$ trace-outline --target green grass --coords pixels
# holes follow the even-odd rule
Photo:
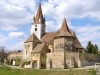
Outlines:
[[[74,70],[76,69],[72,70],[40,70],[26,69],[21,69],[23,70],[19,69],[12,69],[8,67],[2,67],[4,66],[0,67],[0,75],[96,75],[96,74],[95,70],[92,69],[88,70],[82,69],[84,70]]]

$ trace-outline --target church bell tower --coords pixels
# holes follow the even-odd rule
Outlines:
[[[45,32],[46,25],[45,24],[45,17],[43,17],[42,8],[41,9],[41,5],[40,3],[37,11],[36,16],[33,17],[33,21],[31,29],[31,34],[33,33],[39,38],[37,39],[41,39],[41,38]]]

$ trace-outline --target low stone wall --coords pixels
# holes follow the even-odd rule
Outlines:
[[[60,69],[58,68],[63,69],[76,67],[80,67],[79,54],[80,53],[72,53],[64,52],[66,53],[62,52],[57,52],[59,53],[48,53],[47,56],[46,66],[48,69],[52,68],[56,68]]]
[[[96,54],[82,53],[76,53],[78,52],[74,53],[76,52],[73,52],[69,53],[65,53],[65,57],[66,63],[68,66],[68,68],[77,67],[88,66],[95,65],[95,63],[100,63],[100,56]]]
[[[79,56],[81,64],[81,66],[86,66],[95,65],[95,63],[100,63],[100,56],[95,54],[84,53],[80,53]]]
[[[96,63],[100,63],[100,56],[93,54],[84,53],[72,52],[68,52],[70,53],[66,52],[65,53],[63,52],[59,53],[48,53],[47,55],[46,68],[50,69],[51,68],[57,68],[64,69],[71,68],[75,68],[85,66],[90,66],[95,64]]]

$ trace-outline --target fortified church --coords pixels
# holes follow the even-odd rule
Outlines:
[[[84,49],[80,43],[74,31],[73,31],[68,27],[66,19],[64,18],[62,22],[60,30],[55,32],[46,32],[46,26],[45,21],[46,23],[45,17],[43,16],[41,4],[40,3],[36,14],[33,18],[33,21],[31,29],[31,34],[28,39],[24,42],[24,50],[20,53],[15,53],[9,54],[8,59],[13,61],[13,65],[15,65],[14,62],[15,61],[14,59],[19,57],[21,61],[20,65],[24,67],[25,68],[43,69],[63,69],[79,67],[91,65],[93,65],[98,62],[100,62],[100,56],[94,54],[90,54],[86,53]],[[25,63],[28,62],[27,64]]]
[[[25,48],[24,49],[23,60],[30,61],[31,61],[33,69],[34,68],[66,68],[70,67],[69,63],[71,62],[66,60],[70,60],[65,57],[67,57],[67,53],[76,52],[78,52],[83,53],[84,51],[84,50],[79,41],[75,33],[71,30],[69,28],[67,24],[67,22],[65,18],[64,19],[61,25],[60,31],[56,32],[46,32],[45,29],[46,31],[46,26],[45,21],[46,23],[45,17],[43,15],[41,5],[40,3],[36,14],[33,19],[33,22],[31,30],[31,34],[30,36],[24,43]]]

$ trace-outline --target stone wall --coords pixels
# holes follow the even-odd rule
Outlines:
[[[64,69],[68,68],[79,67],[81,66],[79,58],[79,53],[70,53],[64,52],[66,53],[62,52],[57,52],[59,53],[48,53],[47,56],[47,60],[46,65],[47,69],[54,68]]]
[[[9,62],[10,63],[6,63],[12,65],[17,65],[17,66],[21,64],[22,60],[22,52],[17,52],[19,53],[13,53],[9,54],[7,58]]]
[[[76,68],[81,66],[79,57],[79,53],[72,52],[70,53],[65,52],[65,68]]]
[[[93,54],[82,53],[74,52],[69,52],[71,53],[65,52],[60,52],[56,53],[47,53],[47,57],[46,66],[47,69],[55,68],[58,69],[56,68],[64,69],[71,68],[75,68],[85,66],[95,65],[94,64],[99,62],[100,64],[100,56]]]
[[[65,53],[65,59],[67,66],[67,67],[66,66],[65,64],[65,68],[71,68],[75,67],[79,67],[86,66],[95,65],[95,63],[100,63],[100,56],[99,56],[95,54],[81,53],[76,53],[78,52],[74,53],[76,52],[73,52],[69,53]]]
[[[12,60],[10,59],[15,59],[16,57],[20,57],[18,58],[22,59],[22,52],[18,53],[13,53],[8,55],[7,59]]]
[[[81,62],[81,66],[86,66],[95,65],[95,63],[100,63],[100,56],[95,54],[84,53],[80,53],[79,56]]]
[[[54,41],[54,52],[59,52],[64,51],[64,42],[65,42],[64,38],[56,38]]]
[[[32,68],[37,69],[41,68],[40,65],[40,55],[41,57],[40,53],[32,53]]]
[[[60,38],[55,38],[54,43],[54,52],[61,52],[65,50],[71,52],[72,52],[73,48],[73,44],[72,46],[73,42],[73,39],[70,37],[58,37]]]
[[[46,66],[47,69],[55,68],[59,68],[64,69],[64,53],[62,52],[58,52],[60,53],[47,53],[47,57]]]
[[[38,63],[37,64],[37,67],[34,68],[38,69],[42,69],[46,68],[46,54],[48,51],[48,47],[46,45],[40,52],[32,53],[32,57],[33,69],[34,67],[34,62]]]
[[[24,43],[24,47],[23,54],[23,61],[30,61],[31,59],[31,54],[33,46],[33,43],[31,42],[27,43]]]
[[[23,57],[23,61],[30,61],[31,59],[31,53],[32,51],[36,46],[39,42],[34,42],[36,41],[32,42],[24,43],[24,44]]]
[[[46,57],[48,56],[46,56],[49,51],[48,48],[48,46],[45,46],[40,53],[40,63],[41,67],[39,67],[43,69],[46,68]]]

